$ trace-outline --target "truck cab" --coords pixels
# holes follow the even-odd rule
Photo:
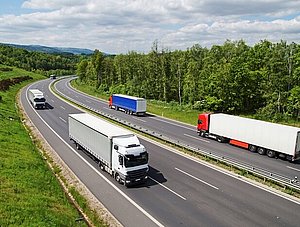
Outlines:
[[[129,136],[131,137],[125,136],[127,137],[119,137],[113,139],[112,165],[115,179],[120,183],[124,183],[125,186],[143,183],[147,180],[147,173],[149,169],[148,164],[148,154],[144,146],[140,144],[138,138],[135,136]]]
[[[110,96],[108,100],[109,108],[112,108],[112,96]]]
[[[44,96],[43,92],[39,91],[41,90],[35,89],[30,89],[28,94],[29,100],[35,109],[41,108],[45,108],[46,104],[46,100]]]
[[[209,122],[210,114],[206,113],[202,113],[204,114],[199,114],[198,119],[197,130],[200,136],[204,136],[204,134],[209,132]]]

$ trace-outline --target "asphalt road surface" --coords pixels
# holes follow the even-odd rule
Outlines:
[[[228,157],[240,162],[246,163],[255,167],[262,168],[273,173],[276,173],[293,179],[295,176],[300,180],[300,162],[299,160],[293,163],[280,159],[270,158],[265,155],[260,155],[257,153],[252,153],[245,149],[238,148],[228,144],[221,144],[214,140],[198,136],[196,128],[197,120],[195,118],[195,125],[193,126],[170,120],[162,117],[151,115],[147,115],[144,117],[139,117],[132,115],[128,115],[121,111],[116,111],[108,107],[108,102],[106,101],[100,100],[77,91],[72,88],[68,82],[73,78],[67,78],[56,83],[56,89],[60,92],[75,100],[79,101],[97,110],[111,114],[119,118],[148,129],[155,132],[162,134],[188,145],[211,153]]]
[[[275,193],[251,184],[215,168],[182,155],[151,141],[140,138],[141,143],[145,145],[149,153],[150,178],[145,185],[129,188],[120,185],[109,175],[100,171],[95,162],[82,151],[77,151],[68,136],[68,114],[83,112],[54,96],[49,90],[50,80],[44,80],[30,86],[30,88],[37,88],[44,92],[48,104],[45,110],[34,110],[28,101],[27,94],[28,87],[24,88],[21,96],[21,100],[26,112],[47,141],[86,186],[124,226],[250,226],[298,226],[298,210],[300,206],[299,201],[286,198]],[[202,144],[209,147],[214,143],[219,150],[226,150],[228,146],[209,141]],[[165,128],[160,123],[159,127],[167,131],[171,130],[174,135],[179,134],[184,128]],[[194,136],[193,127],[183,125],[189,134]],[[156,117],[139,118],[150,125],[149,118],[156,122]],[[98,100],[86,98],[89,102],[99,104]],[[163,122],[168,120],[162,119],[157,122]],[[178,124],[173,122],[174,127]],[[120,112],[126,116],[133,118]]]

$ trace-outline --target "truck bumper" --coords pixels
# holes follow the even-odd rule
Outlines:
[[[143,176],[145,177],[134,179],[125,179],[124,182],[125,186],[132,186],[146,183],[146,182],[148,178],[148,176]]]

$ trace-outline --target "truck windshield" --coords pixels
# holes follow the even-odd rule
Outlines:
[[[45,98],[35,98],[34,101],[37,102],[45,102]]]
[[[148,153],[146,152],[141,153],[139,156],[129,155],[125,155],[125,167],[132,167],[141,165],[149,163],[148,162]]]

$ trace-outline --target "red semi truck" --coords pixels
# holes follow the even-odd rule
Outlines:
[[[207,137],[215,139],[219,142],[227,142],[233,145],[247,149],[253,152],[256,152],[262,155],[267,154],[267,156],[271,158],[276,157],[280,157],[285,158],[290,161],[294,161],[300,158],[300,128],[267,122],[259,120],[251,119],[225,114],[218,113],[214,114],[206,113],[198,115],[198,123],[197,130],[200,136]]]

